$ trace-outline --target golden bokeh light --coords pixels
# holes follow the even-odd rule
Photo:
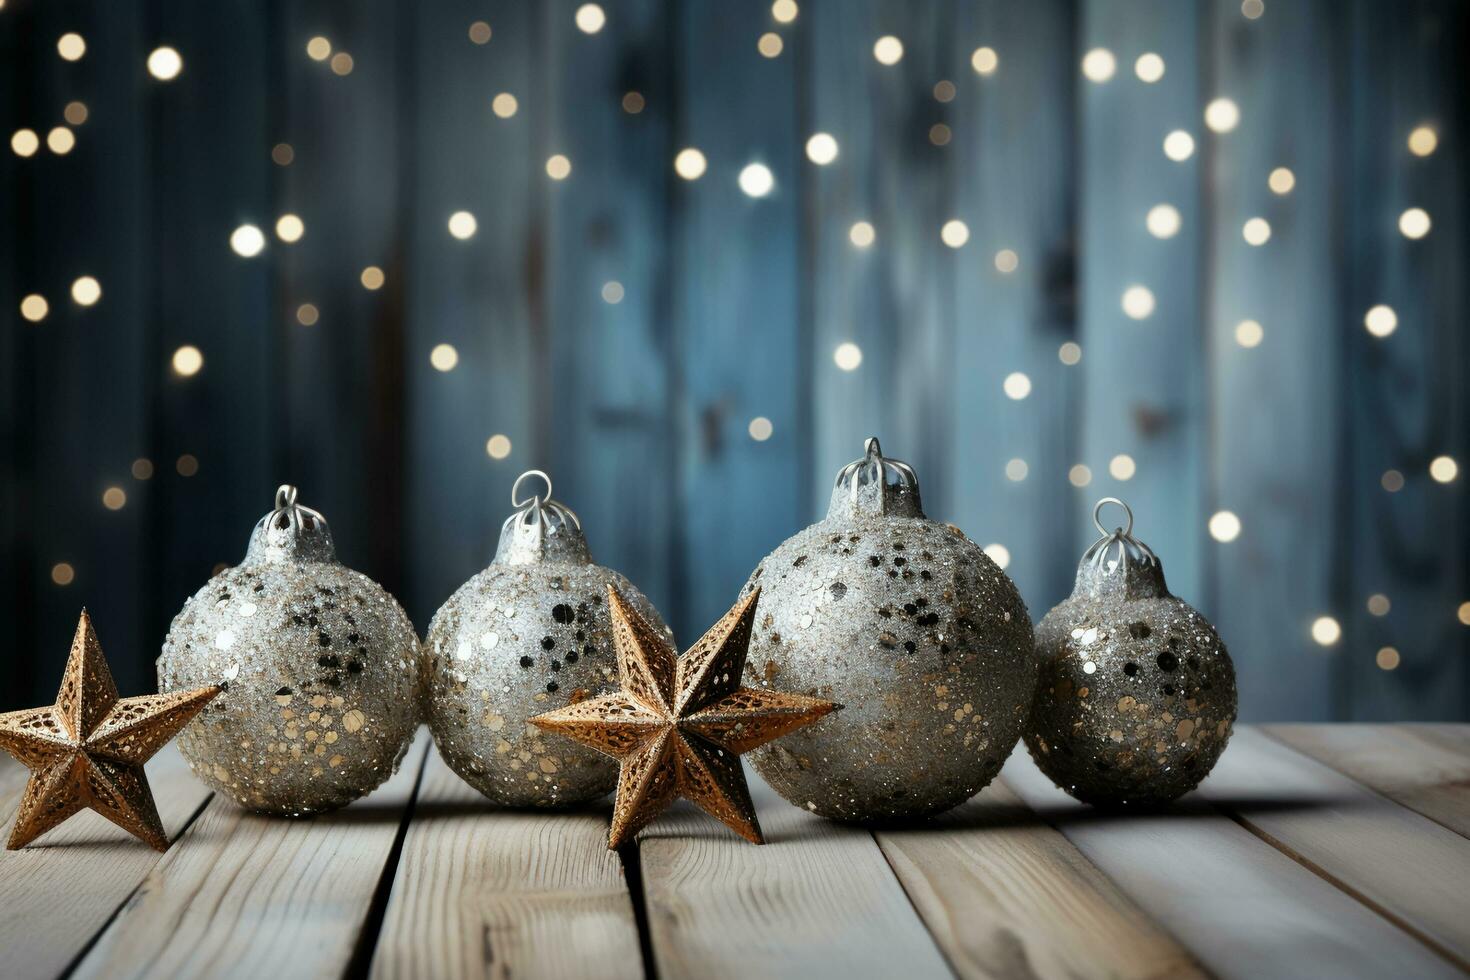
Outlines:
[[[903,58],[904,48],[902,43],[897,37],[890,35],[885,35],[876,40],[873,47],[873,55],[880,65],[889,66],[897,64]]]
[[[120,510],[126,505],[127,499],[126,492],[119,486],[110,486],[103,491],[102,502],[107,509],[114,511]]]
[[[769,59],[777,58],[783,51],[784,43],[780,35],[773,32],[767,32],[760,36],[757,43],[758,52],[763,56]]]
[[[69,125],[79,126],[85,123],[89,117],[88,107],[82,101],[70,101],[63,110],[63,117]]]
[[[1405,485],[1405,479],[1402,473],[1396,469],[1389,469],[1382,474],[1380,481],[1382,488],[1389,493],[1396,493],[1403,489]]]
[[[1162,57],[1156,53],[1148,52],[1139,56],[1135,62],[1135,73],[1140,80],[1147,84],[1156,83],[1164,77],[1166,70],[1166,66]]]
[[[1081,488],[1090,485],[1092,478],[1092,474],[1090,468],[1084,464],[1079,463],[1072,466],[1068,472],[1068,481],[1075,487]]]
[[[102,295],[102,290],[99,282],[94,276],[86,275],[76,278],[71,287],[71,295],[74,302],[83,307],[89,307],[97,303]]]
[[[151,479],[154,474],[154,466],[150,459],[141,457],[134,460],[130,469],[132,475],[136,480],[145,481]]]
[[[954,100],[957,94],[956,86],[951,82],[947,80],[940,80],[933,88],[932,93],[937,102],[948,103]]]
[[[874,226],[866,221],[857,221],[850,226],[848,236],[851,243],[858,248],[868,248],[876,241],[876,234]]]
[[[76,141],[74,134],[68,127],[58,126],[50,130],[46,140],[48,148],[57,155],[67,155],[75,146]]]
[[[1431,229],[1432,225],[1430,217],[1424,209],[1416,207],[1405,210],[1399,218],[1398,226],[1401,233],[1409,239],[1420,239],[1427,235]]]
[[[275,226],[276,236],[282,241],[288,243],[295,243],[303,237],[305,230],[304,223],[300,217],[290,212],[279,217]]]
[[[863,358],[863,353],[860,347],[855,343],[848,341],[839,344],[835,349],[833,355],[834,362],[839,369],[846,372],[854,371],[861,365]]]
[[[453,237],[460,240],[466,240],[474,236],[477,230],[477,221],[474,215],[467,211],[457,211],[450,216],[447,223],[448,230]]]
[[[1029,472],[1029,467],[1025,460],[1020,458],[1011,458],[1005,465],[1004,471],[1007,479],[1013,482],[1020,482],[1026,479]]]
[[[366,290],[373,291],[380,289],[385,284],[385,275],[382,269],[376,266],[368,266],[363,269],[360,275],[360,283]]]
[[[771,438],[773,431],[773,425],[769,418],[758,416],[751,419],[748,425],[748,435],[757,442],[764,442]]]
[[[793,22],[797,18],[799,10],[797,3],[792,0],[775,0],[771,8],[771,15],[776,22],[785,24]]]
[[[942,225],[940,237],[944,244],[951,248],[957,249],[962,247],[969,241],[970,233],[967,225],[964,221],[957,219],[951,219]]]
[[[947,124],[941,123],[937,123],[930,127],[928,135],[929,141],[936,146],[944,146],[950,144],[952,137],[952,130]]]
[[[347,76],[355,69],[355,62],[352,56],[346,52],[338,52],[331,57],[330,64],[331,71],[338,76]]]
[[[289,143],[281,142],[273,146],[271,152],[271,158],[274,163],[280,166],[288,166],[294,161],[294,149]]]
[[[625,112],[632,114],[637,114],[642,112],[646,105],[646,101],[643,95],[637,91],[630,91],[625,93],[621,100],[621,105]]]
[[[1155,297],[1151,290],[1141,285],[1134,285],[1127,288],[1122,295],[1121,306],[1124,313],[1129,317],[1136,320],[1142,320],[1148,318],[1154,311],[1156,307]]]
[[[1118,481],[1127,481],[1132,479],[1136,472],[1136,464],[1134,458],[1127,454],[1117,454],[1109,461],[1109,474]]]
[[[1432,479],[1441,484],[1447,484],[1453,482],[1458,476],[1458,464],[1453,458],[1447,455],[1442,455],[1433,459],[1429,465],[1429,472]]]
[[[1373,337],[1382,338],[1390,336],[1396,329],[1398,325],[1398,319],[1395,311],[1390,307],[1384,304],[1379,304],[1369,308],[1364,317],[1364,326]]]
[[[38,294],[31,294],[24,297],[19,306],[22,317],[29,322],[39,322],[45,319],[49,311],[49,305],[46,299]]]
[[[16,131],[11,138],[11,148],[16,155],[24,158],[34,156],[40,147],[40,138],[36,132],[28,128],[23,128]]]
[[[1341,639],[1342,631],[1339,622],[1333,617],[1324,615],[1316,618],[1311,624],[1310,631],[1313,641],[1324,647],[1334,645]]]
[[[974,51],[971,58],[972,69],[981,76],[990,76],[998,69],[998,54],[993,48],[986,46],[981,46]]]
[[[1195,142],[1193,138],[1188,132],[1181,130],[1174,130],[1167,134],[1163,142],[1163,151],[1170,160],[1177,162],[1181,162],[1188,159],[1194,154]]]
[[[159,81],[172,81],[180,75],[183,69],[183,59],[177,50],[169,46],[160,46],[151,52],[146,61],[146,66],[150,75]]]
[[[1255,20],[1260,18],[1265,12],[1265,5],[1263,0],[1243,0],[1241,7],[1242,16],[1250,20]]]
[[[1392,671],[1400,665],[1401,658],[1398,650],[1391,646],[1386,646],[1379,649],[1375,656],[1375,664],[1384,671]]]
[[[572,165],[570,159],[564,154],[553,154],[546,162],[545,169],[548,176],[553,180],[560,181],[565,179],[572,173]]]
[[[824,132],[819,132],[812,135],[806,142],[805,151],[808,158],[811,162],[820,166],[825,166],[835,161],[840,153],[837,141],[831,134]]]
[[[310,302],[301,304],[297,309],[295,315],[298,323],[304,326],[313,326],[320,320],[320,311],[316,305]]]
[[[1063,365],[1074,366],[1079,363],[1082,357],[1082,349],[1076,342],[1068,341],[1061,344],[1058,349],[1058,359]]]
[[[999,569],[1003,570],[1007,568],[1011,559],[1011,554],[1005,545],[998,543],[992,543],[987,545],[982,549],[985,555],[991,559]]]
[[[245,224],[236,228],[232,233],[230,239],[230,247],[234,252],[242,257],[249,258],[255,257],[264,249],[266,242],[264,234],[258,227],[252,224]]]
[[[1208,519],[1208,532],[1213,539],[1219,542],[1228,543],[1237,539],[1241,533],[1242,527],[1240,520],[1234,512],[1227,510],[1219,510]]]
[[[1116,71],[1116,59],[1113,53],[1108,49],[1099,47],[1089,50],[1084,56],[1081,63],[1081,69],[1084,77],[1095,83],[1103,83],[1112,79]]]
[[[604,283],[601,289],[601,297],[605,303],[612,305],[616,305],[622,302],[625,297],[625,289],[621,282],[615,280],[611,280]]]
[[[306,51],[309,58],[319,62],[327,60],[332,54],[332,46],[329,40],[322,36],[314,36],[307,42]]]
[[[707,167],[707,161],[705,156],[698,148],[688,147],[679,151],[674,160],[674,169],[678,176],[689,181],[696,180],[705,174]]]
[[[486,447],[487,456],[495,460],[503,460],[511,454],[512,448],[511,440],[505,434],[494,434],[487,440]]]
[[[52,582],[56,585],[64,587],[72,584],[75,578],[75,571],[72,565],[66,562],[58,562],[52,566],[50,574]]]
[[[1150,234],[1159,239],[1169,239],[1178,233],[1182,224],[1181,214],[1172,204],[1162,203],[1154,206],[1147,212],[1145,225]]]
[[[457,350],[453,345],[446,343],[440,343],[431,350],[429,360],[434,369],[441,372],[448,372],[453,370],[459,362],[459,356]]]
[[[1376,593],[1369,596],[1366,601],[1366,607],[1368,612],[1375,617],[1381,617],[1387,615],[1391,610],[1391,601],[1387,595],[1380,593]]]
[[[773,173],[767,166],[761,163],[751,163],[744,167],[738,175],[738,184],[742,192],[753,198],[761,198],[767,196],[774,188],[775,182]]]
[[[1296,182],[1295,174],[1288,168],[1283,166],[1273,169],[1268,176],[1268,186],[1271,191],[1279,195],[1286,195],[1294,189]]]
[[[69,32],[60,36],[57,43],[57,52],[64,61],[73,62],[80,60],[86,52],[86,44],[84,39],[79,33]]]
[[[1234,334],[1235,341],[1240,347],[1248,349],[1254,348],[1260,345],[1264,338],[1264,331],[1262,326],[1257,320],[1247,319],[1239,322],[1235,327]]]
[[[1252,217],[1245,222],[1242,228],[1242,237],[1249,245],[1257,247],[1265,244],[1270,239],[1272,232],[1270,225],[1263,217]]]
[[[470,24],[468,30],[468,37],[471,42],[477,45],[485,45],[491,40],[493,32],[490,24],[480,19]]]
[[[1412,130],[1407,139],[1408,150],[1416,156],[1423,157],[1431,155],[1438,146],[1438,136],[1435,129],[1427,125],[1421,125]]]
[[[175,350],[171,359],[171,365],[174,373],[181,377],[192,377],[199,373],[203,366],[204,360],[202,353],[199,348],[193,345],[183,345]]]
[[[1003,381],[1003,390],[1006,396],[1012,400],[1022,400],[1029,396],[1032,390],[1032,382],[1024,372],[1011,372]]]
[[[605,26],[606,20],[605,10],[597,4],[587,3],[577,9],[574,16],[575,23],[579,30],[589,35],[598,33]]]
[[[1238,106],[1232,99],[1221,97],[1213,100],[1206,105],[1204,112],[1204,121],[1207,128],[1216,133],[1223,134],[1233,131],[1238,125],[1240,120],[1240,112]]]
[[[508,119],[514,116],[518,110],[518,101],[514,95],[508,92],[501,92],[492,99],[491,107],[494,114],[501,119]]]
[[[200,463],[197,457],[192,454],[185,453],[179,456],[176,461],[175,467],[177,474],[186,478],[196,476],[200,468]]]
[[[1010,274],[1018,268],[1019,258],[1016,252],[1010,249],[1000,249],[994,257],[994,265],[997,271],[1003,274]]]

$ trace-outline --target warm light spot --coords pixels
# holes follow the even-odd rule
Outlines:
[[[931,144],[938,146],[943,146],[948,144],[952,138],[952,132],[949,126],[943,123],[937,123],[930,127],[928,135]]]
[[[81,276],[74,281],[71,287],[71,296],[77,304],[89,308],[100,300],[102,293],[100,282],[93,276]]]
[[[774,176],[771,171],[766,165],[759,163],[751,163],[743,168],[738,177],[738,184],[743,193],[751,197],[758,198],[764,197],[770,193],[774,187]]]
[[[45,298],[38,294],[31,294],[24,297],[20,304],[20,311],[23,318],[30,322],[39,322],[47,316],[49,311],[49,305]]]
[[[947,80],[941,80],[934,85],[932,92],[934,98],[941,103],[949,103],[957,96],[957,90],[954,84]]]
[[[51,572],[51,579],[53,583],[59,586],[66,586],[71,584],[74,580],[75,576],[75,572],[72,565],[66,562],[60,562],[53,565]]]
[[[806,155],[812,163],[824,166],[829,164],[837,159],[839,151],[838,143],[830,133],[820,132],[811,136],[806,143]]]
[[[38,151],[40,144],[39,135],[34,131],[26,127],[15,132],[11,139],[11,147],[14,153],[21,157],[31,157]]]
[[[1388,596],[1381,593],[1376,593],[1369,596],[1366,602],[1366,608],[1370,614],[1377,617],[1381,617],[1387,615],[1391,609],[1391,602]]]
[[[376,266],[369,266],[364,268],[360,276],[360,282],[364,288],[373,291],[383,287],[385,280],[385,275],[382,269]]]
[[[492,37],[492,30],[490,25],[486,22],[482,20],[470,24],[468,30],[468,37],[473,44],[480,45],[488,44]]]
[[[1424,157],[1433,153],[1437,147],[1438,139],[1436,131],[1428,125],[1421,125],[1412,130],[1408,137],[1407,143],[1410,151],[1416,156]]]
[[[784,44],[781,37],[773,32],[768,32],[761,35],[757,43],[758,52],[764,57],[773,59],[779,56],[783,50]]]
[[[571,162],[568,157],[562,154],[555,154],[548,158],[545,167],[547,175],[552,179],[558,181],[566,179],[570,175],[572,168]]]
[[[345,76],[351,73],[356,65],[351,55],[345,52],[339,52],[332,56],[330,62],[330,67],[333,73],[339,76]]]
[[[275,230],[279,239],[287,243],[293,243],[300,240],[304,233],[304,223],[298,215],[288,213],[280,217],[276,223]]]
[[[1242,236],[1247,243],[1252,246],[1260,246],[1266,243],[1271,237],[1271,229],[1269,224],[1264,218],[1252,217],[1245,222],[1242,229]]]
[[[450,233],[455,239],[466,240],[474,236],[477,230],[477,221],[474,215],[467,211],[456,211],[449,217],[447,226]]]
[[[1025,480],[1029,472],[1029,467],[1025,460],[1020,458],[1013,458],[1008,460],[1005,466],[1005,474],[1008,480],[1015,482],[1019,482]]]
[[[1136,474],[1136,464],[1133,458],[1127,454],[1117,454],[1109,461],[1109,473],[1115,479],[1121,481],[1128,481]]]
[[[1265,6],[1263,0],[1243,0],[1241,7],[1242,15],[1246,18],[1252,20],[1258,19],[1264,14]]]
[[[701,177],[707,171],[707,160],[705,156],[699,149],[691,147],[680,150],[674,160],[674,168],[678,176],[686,180],[693,181]]]
[[[314,36],[307,42],[306,52],[311,59],[319,62],[327,60],[332,52],[332,46],[329,40],[322,36]]]
[[[861,365],[863,358],[863,352],[857,344],[850,342],[843,342],[836,347],[833,354],[834,363],[840,370],[848,372],[854,371]]]
[[[994,73],[998,67],[998,53],[992,48],[985,45],[976,49],[972,54],[971,63],[973,70],[982,76],[988,76]]]
[[[1146,227],[1150,234],[1157,238],[1164,239],[1170,238],[1177,234],[1180,229],[1182,222],[1180,212],[1172,205],[1164,203],[1156,205],[1149,210],[1146,217]]]
[[[67,155],[75,146],[75,136],[69,128],[62,126],[51,129],[47,136],[47,145],[52,152],[58,155]]]
[[[998,272],[1005,274],[1010,274],[1018,268],[1019,260],[1017,253],[1010,249],[1002,249],[995,254],[994,265]]]
[[[1259,346],[1264,337],[1264,330],[1260,323],[1254,320],[1248,319],[1242,321],[1236,325],[1234,335],[1236,343],[1243,348],[1249,349]]]
[[[1164,76],[1166,68],[1163,58],[1156,53],[1148,52],[1139,56],[1135,63],[1135,73],[1140,80],[1149,84],[1157,82]]]
[[[125,491],[121,488],[116,486],[107,487],[102,496],[102,503],[107,509],[115,511],[120,509],[125,506],[127,499]]]
[[[150,459],[140,457],[134,460],[131,466],[131,473],[134,478],[138,480],[150,480],[154,473],[154,467]]]
[[[1404,236],[1411,239],[1419,239],[1428,234],[1431,228],[1431,219],[1424,209],[1415,207],[1404,211],[1399,219],[1399,229]]]
[[[1079,463],[1072,466],[1068,472],[1068,480],[1075,487],[1081,488],[1090,484],[1092,477],[1091,469],[1084,464]]]
[[[296,313],[296,318],[299,323],[304,326],[313,326],[319,321],[320,315],[319,309],[313,303],[305,303],[298,306]]]
[[[63,117],[70,125],[79,126],[85,123],[89,117],[89,111],[86,105],[80,101],[70,101],[63,110]]]
[[[992,560],[999,569],[1003,570],[1007,568],[1010,562],[1011,556],[1009,550],[1003,544],[993,543],[986,546],[983,550],[984,554]]]
[[[1342,631],[1339,623],[1335,618],[1328,616],[1320,616],[1313,621],[1310,628],[1312,639],[1321,646],[1330,646],[1335,644],[1340,640]]]
[[[1026,398],[1032,390],[1032,385],[1028,376],[1021,372],[1012,372],[1003,380],[1003,390],[1007,397],[1013,400],[1021,400]]]
[[[1206,127],[1217,133],[1226,133],[1235,129],[1239,122],[1240,117],[1239,108],[1233,100],[1221,97],[1215,99],[1208,103],[1204,111],[1204,119]]]
[[[280,166],[288,166],[294,161],[294,148],[288,143],[281,142],[275,145],[271,151],[271,158],[273,162]]]
[[[1364,320],[1365,327],[1371,335],[1382,339],[1390,335],[1397,329],[1398,321],[1395,311],[1389,306],[1380,303],[1370,308],[1365,315]]]
[[[1082,350],[1079,344],[1071,341],[1062,343],[1058,350],[1058,358],[1062,364],[1069,366],[1074,366],[1080,362],[1082,355]]]
[[[171,362],[173,371],[181,377],[191,377],[197,374],[202,368],[204,361],[201,350],[194,345],[185,345],[178,348],[172,355]]]
[[[1458,472],[1458,466],[1455,460],[1447,455],[1442,455],[1433,459],[1428,467],[1431,478],[1442,484],[1450,483],[1456,479]]]
[[[168,46],[162,46],[153,50],[149,55],[146,63],[148,72],[156,79],[163,81],[170,81],[178,77],[183,67],[183,59],[177,50]]]
[[[518,101],[515,96],[507,92],[502,92],[493,97],[491,107],[493,112],[498,118],[507,119],[513,117],[518,109]]]
[[[1395,469],[1388,469],[1382,476],[1380,482],[1384,490],[1391,493],[1395,493],[1403,489],[1405,483],[1405,479],[1402,473]]]
[[[1389,646],[1385,646],[1377,651],[1375,658],[1376,666],[1385,671],[1391,671],[1397,668],[1401,661],[1400,655],[1396,648]]]
[[[750,420],[748,427],[748,433],[753,440],[760,442],[768,440],[773,433],[773,424],[769,419],[763,416],[758,416]]]
[[[1277,167],[1271,171],[1268,177],[1268,186],[1271,191],[1279,195],[1289,194],[1294,188],[1296,181],[1294,174],[1288,167]]]
[[[1177,162],[1181,162],[1191,157],[1194,151],[1195,145],[1194,139],[1188,132],[1181,130],[1175,130],[1167,134],[1163,142],[1163,151],[1168,158]]]
[[[589,35],[597,33],[605,26],[606,16],[603,8],[596,4],[589,3],[581,5],[576,11],[574,17],[576,25],[580,30]]]
[[[882,65],[889,66],[896,64],[902,59],[904,51],[903,44],[898,38],[891,35],[886,35],[877,39],[873,47],[873,54],[876,60]]]
[[[967,243],[970,233],[967,225],[963,221],[956,219],[951,219],[944,224],[941,229],[941,238],[944,244],[952,248],[958,249]]]
[[[1081,63],[1081,69],[1084,76],[1089,80],[1096,83],[1108,82],[1114,76],[1116,69],[1116,58],[1110,50],[1103,48],[1094,48],[1085,54]]]
[[[437,371],[446,372],[453,370],[459,362],[459,356],[456,348],[447,343],[440,343],[433,348],[430,354],[430,363]]]
[[[1208,532],[1214,540],[1224,543],[1232,542],[1237,539],[1243,528],[1237,514],[1227,510],[1222,510],[1213,514],[1208,521]]]
[[[798,16],[798,5],[792,0],[775,0],[771,8],[771,14],[774,20],[780,23],[792,23]]]
[[[187,478],[192,477],[198,473],[200,466],[198,459],[193,454],[182,454],[176,461],[176,472],[180,475]]]
[[[622,108],[629,114],[638,114],[645,108],[646,102],[642,94],[636,91],[628,91],[623,97],[621,101]]]
[[[496,460],[501,460],[506,458],[510,455],[512,448],[511,440],[503,434],[494,434],[487,440],[486,451],[489,457]]]
[[[74,32],[64,33],[58,40],[57,45],[58,53],[63,60],[73,62],[80,60],[86,52],[86,45],[82,36]]]
[[[615,280],[607,281],[602,287],[601,294],[603,301],[611,305],[619,304],[625,298],[625,290],[622,284]]]
[[[262,251],[266,243],[264,234],[258,227],[251,224],[246,224],[238,227],[232,232],[230,239],[230,246],[234,252],[242,257],[249,258],[256,256]]]
[[[1470,601],[1460,603],[1457,609],[1457,617],[1460,623],[1470,627]]]
[[[875,242],[876,233],[873,225],[866,221],[858,221],[851,225],[849,232],[850,243],[859,248],[867,248]]]
[[[1146,319],[1154,312],[1156,305],[1154,294],[1147,287],[1140,285],[1134,285],[1126,289],[1122,296],[1121,305],[1123,312],[1129,317],[1136,320]]]

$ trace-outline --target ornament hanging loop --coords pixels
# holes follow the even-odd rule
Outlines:
[[[548,474],[538,469],[527,470],[519,476],[512,486],[511,497],[512,507],[518,510],[529,505],[540,507],[552,498],[552,482]],[[545,486],[545,495],[538,494],[528,500],[520,500],[520,490],[522,483],[531,478],[540,478]]]
[[[1118,497],[1105,497],[1097,502],[1093,511],[1093,523],[1101,535],[1087,550],[1079,563],[1076,590],[1096,596],[1116,593],[1132,598],[1168,595],[1160,561],[1150,547],[1132,535],[1134,520],[1131,508]],[[1122,508],[1126,516],[1126,524],[1109,531],[1100,519],[1103,508],[1110,503]]]
[[[506,564],[523,564],[554,560],[590,563],[579,517],[569,508],[552,498],[552,481],[548,474],[540,470],[527,470],[516,479],[511,489],[511,501],[515,511],[504,521],[495,560]],[[532,494],[523,485],[538,479],[544,484],[543,492]]]
[[[1100,514],[1106,504],[1115,504],[1123,508],[1127,518],[1126,527],[1118,529],[1124,537],[1131,537],[1134,522],[1133,513],[1128,505],[1121,499],[1109,496],[1099,500],[1093,510],[1093,523],[1101,535],[1107,536],[1111,533],[1100,520]]]
[[[864,442],[864,457],[848,464],[839,472],[834,485],[832,508],[841,508],[854,512],[864,511],[881,515],[922,516],[917,476],[911,466],[905,462],[884,456],[878,438],[870,435]]]
[[[300,503],[298,487],[290,484],[281,484],[274,493],[274,509],[259,521],[247,549],[247,559],[311,561],[335,561],[335,554],[327,522],[321,513]]]

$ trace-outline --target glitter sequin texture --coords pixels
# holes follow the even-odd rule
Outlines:
[[[461,586],[434,616],[420,655],[422,709],[443,759],[457,774],[491,800],[501,805],[550,807],[575,805],[604,797],[617,783],[618,763],[595,750],[543,732],[528,721],[535,715],[617,689],[618,672],[606,595],[610,584],[669,640],[673,638],[652,605],[623,575],[593,563],[576,515],[550,497],[549,485],[545,499],[539,496],[505,521],[493,563]]]
[[[1214,627],[1192,607],[1168,593],[1161,564],[1153,552],[1122,528],[1102,537],[1082,557],[1073,594],[1044,617],[1036,634],[1041,673],[1025,740],[1035,762],[1056,784],[1083,802],[1105,806],[1160,805],[1191,790],[1209,773],[1227,743],[1236,715],[1237,701],[1234,666]]]
[[[995,776],[1018,740],[1036,679],[1031,623],[1023,601],[1010,579],[958,529],[923,517],[917,482],[908,466],[882,456],[876,439],[869,439],[867,456],[839,473],[827,517],[786,541],[757,567],[745,589],[764,589],[746,676],[771,687],[829,699],[844,706],[821,723],[755,751],[751,760],[762,776],[790,803],[833,819],[875,821],[935,814],[969,799]]]
[[[295,489],[282,487],[275,510],[256,525],[243,563],[218,574],[187,602],[173,622],[157,665],[161,691],[171,691],[217,683],[226,689],[178,736],[179,747],[196,776],[213,788],[249,809],[298,816],[339,808],[371,791],[395,772],[416,727],[416,631],[398,603],[374,581],[337,563],[329,529],[320,514],[295,504]]]

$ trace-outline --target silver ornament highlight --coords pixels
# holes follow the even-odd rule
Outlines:
[[[1079,565],[1073,594],[1043,617],[1036,635],[1041,671],[1025,739],[1034,761],[1056,784],[1081,801],[1102,806],[1154,806],[1170,801],[1194,788],[1209,773],[1229,739],[1238,708],[1234,666],[1214,627],[1197,611],[1168,592],[1161,563],[1152,550],[1132,536],[1133,514],[1121,500],[1106,497],[1094,508],[1094,522],[1102,536],[1085,552]],[[1107,503],[1119,504],[1127,513],[1127,526],[1107,532],[1098,517]]]
[[[172,623],[157,665],[160,689],[165,692],[218,683],[226,689],[178,736],[179,749],[200,780],[246,808],[296,817],[341,807],[375,789],[397,769],[416,727],[416,631],[397,601],[373,580],[338,563],[326,521],[318,512],[297,503],[297,488],[283,485],[277,492],[275,509],[257,522],[242,564],[219,573],[187,601]]]
[[[535,715],[617,689],[618,675],[607,597],[610,584],[672,643],[672,634],[647,599],[621,574],[593,563],[579,520],[569,508],[551,498],[551,480],[535,469],[521,475],[512,489],[512,506],[518,509],[504,523],[493,563],[461,586],[434,616],[420,654],[422,711],[444,761],[469,784],[500,805],[550,807],[577,805],[603,797],[617,784],[618,762],[592,749],[543,732],[528,722]],[[534,477],[545,481],[545,493],[521,500],[521,484]]]
[[[762,587],[761,606],[749,651],[747,675],[769,686],[837,701],[843,706],[820,725],[794,733],[752,754],[755,769],[790,803],[836,820],[873,821],[918,817],[947,810],[974,795],[995,776],[1018,740],[1036,679],[1031,623],[1024,603],[1009,577],[956,527],[931,521],[922,514],[918,482],[909,465],[883,456],[877,439],[867,440],[865,457],[845,467],[837,476],[827,517],[786,541],[756,568],[744,590]]]

